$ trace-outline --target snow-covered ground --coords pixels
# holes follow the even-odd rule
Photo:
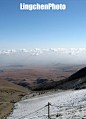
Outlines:
[[[30,97],[30,94],[29,94],[19,102],[15,104],[15,107],[12,114],[6,119],[47,119],[48,117],[47,118],[48,112],[48,106],[46,106],[48,103],[49,102],[51,103],[50,107],[50,111],[51,119],[83,119],[81,118],[86,119],[86,89],[81,89],[83,90],[72,90],[57,92],[46,93],[41,95],[37,95],[34,97]],[[58,106],[63,106],[61,107],[56,107]],[[55,116],[58,115],[58,117]],[[70,107],[67,107],[68,106]],[[40,111],[37,111],[38,110]]]

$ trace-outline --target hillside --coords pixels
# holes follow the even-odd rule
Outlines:
[[[13,109],[14,103],[10,103],[11,100],[14,100],[14,102],[18,102],[24,94],[25,95],[27,91],[28,93],[28,89],[27,89],[23,87],[21,87],[24,86],[27,87],[28,83],[27,83],[26,79],[22,78],[21,80],[17,80],[16,78],[16,80],[15,84],[13,83],[15,80],[12,79],[12,77],[8,77],[7,80],[9,81],[4,80],[6,81],[0,81],[0,119],[1,119],[5,116],[8,116]],[[31,90],[36,91],[44,90],[53,89],[53,88],[56,89],[65,89],[65,90],[69,89],[73,89],[86,88],[86,67],[85,67],[81,69],[80,70],[73,74],[70,77],[63,79],[55,81],[57,80],[54,81],[53,78],[49,80],[50,79],[42,77],[38,77],[38,74],[37,76],[38,78],[35,80],[33,80],[34,84],[35,85],[31,87]],[[2,70],[1,69],[0,72],[2,73],[2,77],[4,74]],[[4,69],[4,72],[8,74]],[[16,81],[17,82],[18,82],[18,84],[17,86],[16,83],[17,85]],[[21,93],[23,95],[21,96],[20,95]],[[19,85],[23,85],[21,86],[19,86]],[[29,73],[31,73],[30,71]],[[33,73],[33,70],[32,71]]]
[[[86,67],[85,67],[81,69],[69,77],[65,79],[59,81],[49,82],[51,83],[45,82],[36,86],[32,87],[32,90],[42,90],[55,88],[60,89],[72,89],[85,88],[86,86]]]
[[[27,92],[29,91],[25,88],[21,86],[19,86],[10,82],[6,81],[0,81],[0,119],[3,119],[4,116],[8,116],[10,113],[11,112],[12,112],[14,106],[14,102],[18,102],[21,98],[22,96],[26,94],[26,92]],[[10,103],[12,99],[13,103]]]
[[[29,98],[29,93],[26,98],[23,98],[25,99],[15,104],[15,108],[12,114],[8,117],[6,118],[9,119],[48,119],[48,101],[51,105],[50,106],[50,118],[53,119],[86,119],[86,89],[81,89],[83,90],[65,90],[67,91],[61,90],[57,91],[51,90],[53,91],[46,91],[48,92],[40,95],[36,95],[35,97]]]

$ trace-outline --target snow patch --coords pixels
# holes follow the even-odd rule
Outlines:
[[[72,118],[76,119],[76,118],[80,119],[85,117],[86,119],[86,89],[84,89],[82,90],[72,91],[72,90],[60,92],[54,92],[50,94],[37,95],[36,97],[31,98],[27,97],[29,98],[25,100],[23,100],[15,104],[15,110],[14,108],[13,112],[8,119],[15,119],[13,118],[20,119],[18,118],[25,119],[47,119],[48,108],[47,106],[45,107],[48,103],[49,101],[51,104],[50,109],[50,113],[51,117],[55,117],[55,119],[57,114],[61,116],[58,117],[58,119],[70,119],[68,118],[72,119]],[[41,108],[43,107],[44,107],[44,108],[36,112],[35,111]]]

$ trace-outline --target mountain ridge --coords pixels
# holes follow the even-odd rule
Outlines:
[[[67,90],[68,89],[72,89],[85,88],[86,86],[86,67],[85,67],[81,69],[80,70],[73,74],[69,77],[65,79],[58,81],[51,82],[47,83],[49,82],[45,82],[43,83],[38,85],[31,88],[33,90],[45,90],[55,88],[59,89],[63,89]]]

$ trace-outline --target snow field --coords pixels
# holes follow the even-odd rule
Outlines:
[[[86,89],[81,89],[83,90],[71,90],[60,92],[55,93],[57,92],[55,92],[47,94],[48,93],[41,95],[37,95],[36,97],[25,99],[27,100],[23,100],[15,104],[15,109],[14,107],[13,113],[6,119],[47,119],[48,109],[47,105],[49,101],[51,103],[50,110],[51,119],[83,119],[81,118],[86,119]],[[56,117],[57,113],[60,116]],[[39,109],[42,108],[42,107],[44,108],[40,110]],[[37,110],[38,110],[40,111],[34,112]],[[62,106],[63,107],[58,107],[58,106]],[[71,106],[75,106],[74,107],[70,107]],[[68,107],[66,106],[70,106]]]

